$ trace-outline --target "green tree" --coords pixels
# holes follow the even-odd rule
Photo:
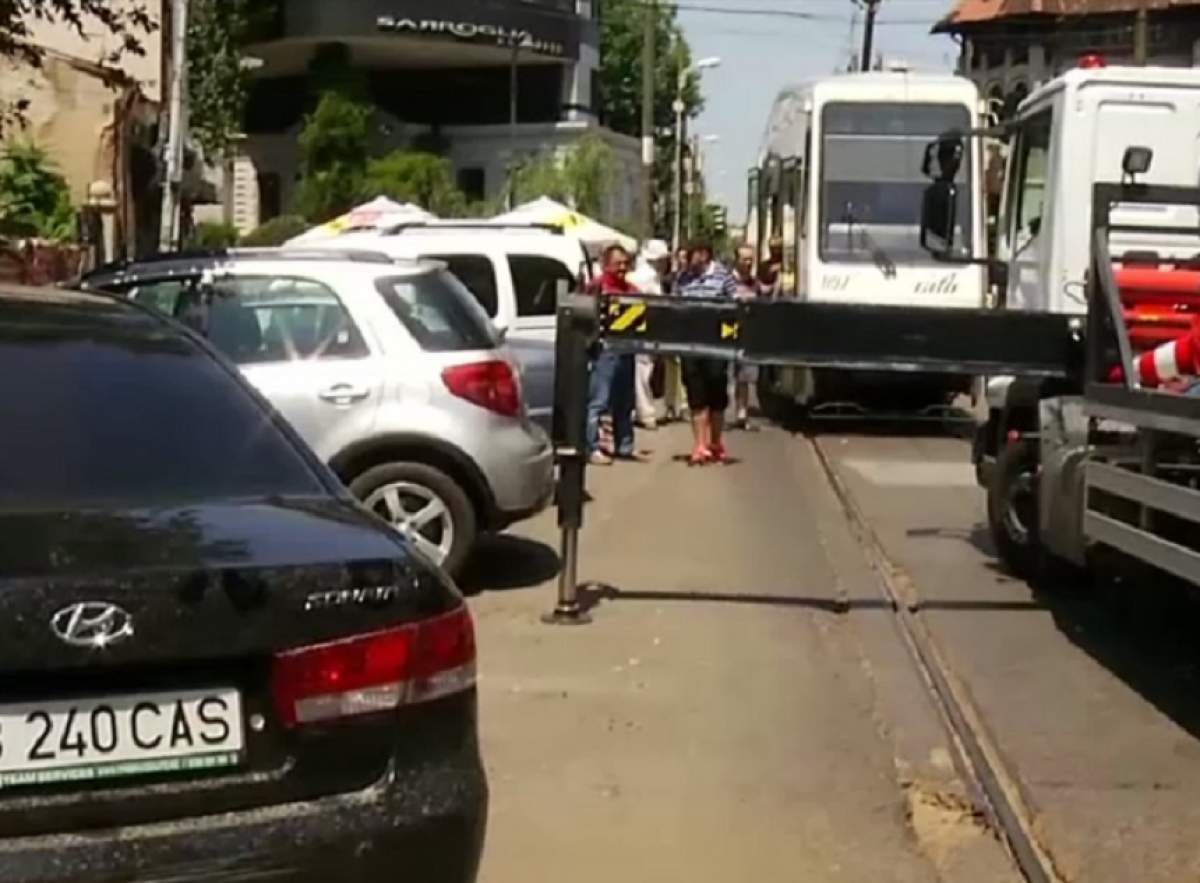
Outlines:
[[[613,219],[607,217],[606,196],[613,182],[616,165],[615,153],[609,144],[597,133],[587,133],[565,151],[546,151],[529,158],[517,168],[510,181],[516,203],[523,202],[543,196],[568,204],[578,211],[610,224]]]
[[[125,54],[144,55],[141,37],[157,29],[159,23],[151,16],[152,3],[131,1],[118,4],[108,0],[0,0],[0,57],[12,58],[40,68],[46,49],[33,42],[30,27],[39,22],[63,22],[80,36],[89,31],[94,33],[97,26],[115,38],[113,49],[103,61],[114,64]],[[0,131],[7,127],[23,124],[28,101],[20,100],[13,103],[0,101]]]
[[[323,94],[313,112],[307,117],[299,138],[301,179],[295,196],[295,210],[311,222],[322,223],[350,209],[362,194],[368,167],[373,112],[371,107],[339,92],[330,91]]]
[[[13,143],[6,146],[0,154],[0,233],[56,240],[71,239],[75,233],[75,215],[66,181],[53,165],[44,150],[32,143]]]
[[[641,135],[643,17],[649,7],[644,0],[607,0],[601,7],[600,30],[600,115],[605,124],[623,134],[637,136]],[[675,8],[671,3],[659,2],[653,7],[656,15],[654,34],[654,125],[656,130],[669,130],[674,124],[673,104],[676,97],[679,73],[689,67],[692,61],[690,48],[676,20]],[[687,77],[683,94],[687,116],[695,116],[703,107],[698,76],[694,72]]]
[[[307,231],[310,225],[305,218],[295,215],[282,215],[265,222],[242,239],[240,244],[247,247],[272,247],[281,245],[291,239]]]
[[[248,93],[248,78],[242,63],[241,48],[248,24],[245,0],[191,0],[187,33],[189,123],[192,134],[210,160],[225,155],[233,137],[242,129]]]
[[[398,201],[414,203],[442,217],[460,216],[466,212],[467,200],[455,183],[451,165],[448,161],[433,154],[415,151],[396,151],[368,162],[363,189],[363,196],[383,195]]]
[[[614,182],[616,169],[616,157],[612,147],[596,132],[588,132],[569,150],[563,160],[563,173],[567,181],[574,207],[579,211],[607,222],[614,219],[604,217],[607,211],[607,196]]]
[[[234,225],[223,222],[201,222],[196,225],[188,241],[188,247],[201,250],[218,249],[233,247],[239,244],[239,234],[237,229]]]
[[[599,72],[601,100],[600,117],[610,128],[627,135],[641,136],[643,16],[650,7],[642,0],[607,0],[602,7],[600,23],[601,63]],[[693,64],[690,48],[676,20],[675,6],[666,2],[655,3],[653,116],[656,139],[654,184],[656,232],[663,236],[670,229],[673,215],[673,170],[675,131],[674,103],[677,96],[679,75]],[[703,108],[699,76],[694,72],[687,75],[683,92],[686,118],[695,117]]]

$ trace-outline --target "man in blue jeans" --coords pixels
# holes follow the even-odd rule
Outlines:
[[[635,357],[631,354],[616,354],[603,347],[593,361],[589,384],[589,399],[587,413],[587,440],[590,465],[611,465],[614,459],[599,448],[600,417],[607,412],[612,416],[615,454],[620,459],[645,459],[635,448],[633,420],[632,416],[635,400]],[[593,288],[596,294],[625,294],[636,293],[636,288],[626,279],[630,266],[630,255],[622,246],[614,245],[604,249],[602,271]]]

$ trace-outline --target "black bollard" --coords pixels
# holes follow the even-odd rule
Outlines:
[[[556,607],[543,617],[543,621],[552,624],[583,624],[591,621],[579,602],[577,578],[579,530],[582,526],[587,456],[586,429],[590,353],[598,335],[598,315],[597,298],[588,295],[564,294],[558,300],[556,338],[555,393],[552,433],[559,473],[556,498],[559,526],[561,530],[561,566]]]

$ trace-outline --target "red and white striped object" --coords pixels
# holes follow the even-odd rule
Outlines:
[[[1181,376],[1200,374],[1200,316],[1193,316],[1191,330],[1187,334],[1144,353],[1136,359],[1134,364],[1135,378],[1139,385],[1146,387],[1157,387]]]

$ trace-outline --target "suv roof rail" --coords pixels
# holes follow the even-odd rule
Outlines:
[[[84,275],[118,272],[137,266],[154,264],[225,258],[259,258],[279,260],[343,260],[365,263],[396,263],[397,259],[378,251],[351,249],[329,248],[318,246],[298,246],[290,248],[266,247],[203,249],[184,250],[175,252],[159,252],[149,255],[118,260],[95,268]]]
[[[461,220],[407,221],[381,228],[378,232],[384,235],[397,235],[411,229],[420,230],[490,230],[494,231],[513,230],[537,231],[560,235],[564,233],[564,225],[538,222],[496,221],[485,219],[481,220]]]
[[[237,248],[226,251],[227,255],[233,257],[266,258],[292,260],[325,260],[334,259],[365,263],[394,263],[398,260],[380,251],[363,250],[348,248],[324,247],[317,245],[299,245],[286,248]]]

